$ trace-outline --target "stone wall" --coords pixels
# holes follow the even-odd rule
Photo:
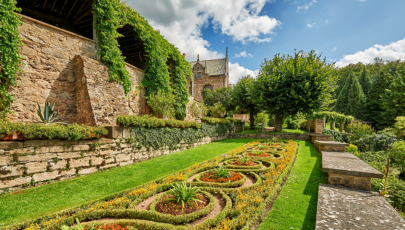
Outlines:
[[[324,123],[323,120],[317,119],[313,120],[310,121],[310,126],[311,132],[314,132],[316,134],[322,134],[322,131]]]
[[[11,191],[20,189],[29,186],[34,183],[37,185],[55,181],[64,180],[82,175],[90,174],[102,170],[132,164],[155,157],[168,154],[227,138],[226,136],[210,137],[204,137],[201,142],[190,144],[186,144],[181,142],[176,150],[170,150],[166,148],[156,150],[152,149],[148,151],[146,148],[137,149],[125,143],[126,139],[122,138],[110,139],[105,138],[94,140],[71,141],[55,140],[42,140],[12,141],[0,141],[0,194],[6,189]]]
[[[301,140],[310,141],[311,139],[310,134],[273,134],[265,133],[261,134],[232,134],[232,138],[240,138],[259,139],[269,139],[275,137],[279,139],[286,139]],[[236,131],[239,132],[241,131]]]
[[[37,102],[43,107],[45,101],[51,102],[60,113],[59,120],[70,123],[74,122],[96,124],[105,123],[114,125],[116,114],[142,114],[147,112],[146,102],[144,96],[144,90],[139,91],[138,86],[144,75],[144,71],[127,64],[126,68],[130,73],[133,84],[133,89],[126,98],[122,86],[115,82],[108,82],[109,75],[108,68],[97,60],[97,54],[96,43],[92,40],[37,21],[24,16],[19,31],[24,44],[20,53],[23,58],[22,72],[16,76],[17,87],[10,87],[10,93],[16,98],[11,108],[15,113],[10,115],[10,120],[31,122],[38,121],[37,110]]]

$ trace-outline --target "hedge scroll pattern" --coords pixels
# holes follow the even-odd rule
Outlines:
[[[262,169],[252,169],[248,167],[241,169],[235,168],[231,165],[223,164],[231,159],[237,159],[251,147],[259,146],[261,141],[255,141],[231,151],[226,154],[192,166],[185,170],[143,185],[83,205],[77,208],[67,210],[29,222],[13,226],[7,226],[8,229],[59,229],[63,225],[73,225],[77,217],[87,228],[93,223],[103,225],[103,220],[109,220],[108,224],[117,224],[122,226],[133,227],[137,229],[243,229],[248,229],[257,223],[266,207],[271,202],[285,177],[292,166],[297,147],[296,143],[292,141],[286,143],[277,157],[251,157],[254,161],[263,163]],[[169,190],[173,184],[186,180],[188,185],[199,187],[204,192],[219,197],[224,203],[221,210],[214,216],[198,223],[192,222],[202,217],[202,213],[206,214],[211,207],[207,207],[206,210],[185,215],[174,216],[160,213],[150,208],[146,210],[135,208],[142,202],[150,197],[154,199],[151,204],[154,204],[162,197],[161,194]],[[225,167],[233,171],[255,179],[251,184],[235,187],[231,185],[221,184],[221,186],[199,182],[192,178],[197,175],[219,167]]]

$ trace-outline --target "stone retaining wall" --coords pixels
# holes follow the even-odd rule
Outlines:
[[[170,150],[166,148],[156,150],[152,149],[148,150],[145,148],[137,149],[126,143],[124,138],[110,139],[105,138],[93,140],[70,141],[62,140],[38,140],[16,141],[4,141],[0,142],[0,194],[6,189],[11,191],[30,186],[33,184],[39,185],[44,183],[67,179],[96,172],[102,170],[132,164],[155,157],[172,153],[216,141],[226,139],[226,135],[216,137],[204,137],[201,142],[191,144],[187,144],[182,141],[176,150]]]
[[[289,139],[298,140],[311,141],[311,139],[310,134],[274,134],[265,133],[261,134],[232,134],[232,138],[240,138],[259,139],[269,139],[275,137],[279,139]]]

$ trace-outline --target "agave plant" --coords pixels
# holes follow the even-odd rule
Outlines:
[[[55,102],[51,107],[51,103],[49,102],[45,102],[45,106],[44,109],[43,114],[40,106],[38,102],[37,101],[38,106],[37,113],[40,118],[42,122],[48,124],[53,123],[58,116],[59,114],[59,109],[54,115],[55,109],[54,111]]]
[[[229,176],[229,172],[230,174],[229,170],[226,169],[221,166],[221,167],[214,169],[214,171],[217,177],[221,178],[225,178]]]
[[[243,163],[244,164],[248,163],[249,159],[245,157],[241,157],[239,160],[239,162]]]
[[[60,228],[63,230],[83,230],[85,229],[81,224],[77,218],[76,219],[77,226],[75,227],[71,227],[64,225]],[[88,230],[94,230],[95,228],[95,224],[94,222],[90,228],[85,228]]]
[[[182,205],[183,209],[184,209],[185,204],[189,203],[190,202],[203,202],[197,198],[198,195],[200,191],[201,190],[195,187],[191,187],[191,184],[188,188],[186,182],[182,182],[184,183],[178,183],[174,185],[171,186],[173,187],[169,192],[169,194],[174,196],[174,198],[170,198],[167,200],[173,200]]]

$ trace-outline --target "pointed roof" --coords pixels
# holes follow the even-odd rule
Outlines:
[[[198,63],[204,67],[207,74],[211,76],[224,75],[225,75],[226,71],[226,60],[225,58],[223,59],[219,59],[205,60],[195,61],[189,62],[192,68]]]

